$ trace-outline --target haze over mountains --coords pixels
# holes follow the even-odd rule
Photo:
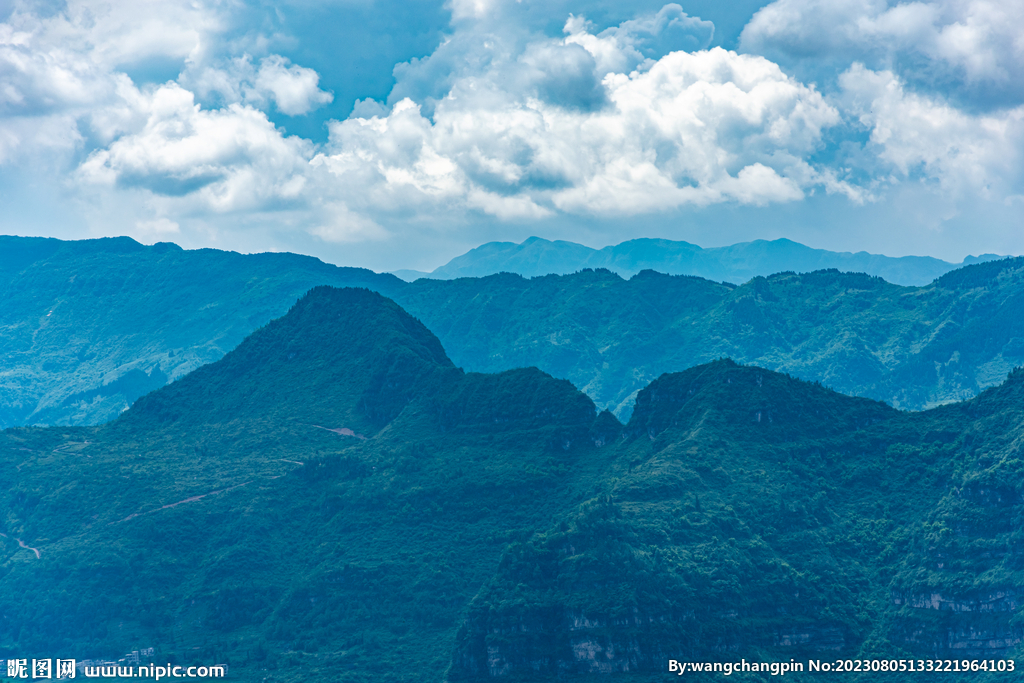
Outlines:
[[[915,409],[970,397],[1002,380],[1010,369],[1024,362],[1024,258],[1006,259],[963,267],[921,288],[901,287],[867,275],[822,271],[807,274],[781,273],[735,286],[689,276],[671,276],[645,271],[627,280],[604,269],[528,279],[514,274],[406,283],[391,275],[328,265],[310,257],[287,254],[244,255],[214,250],[185,251],[167,243],[146,247],[126,238],[65,242],[35,238],[3,238],[0,242],[0,327],[0,427],[28,424],[97,424],[114,418],[140,396],[222,356],[254,330],[285,311],[308,290],[320,284],[366,287],[395,299],[439,337],[458,367],[487,373],[531,365],[574,383],[602,408],[628,420],[636,392],[660,375],[724,357],[785,372],[849,393],[885,401],[900,409]]]
[[[824,269],[867,273],[900,285],[921,286],[960,266],[1003,258],[992,254],[966,257],[960,265],[931,257],[909,256],[895,258],[863,252],[836,252],[811,248],[787,239],[761,240],[707,249],[682,241],[643,238],[631,240],[597,250],[571,242],[532,237],[519,244],[508,242],[490,242],[471,250],[429,273],[410,270],[393,271],[408,282],[419,278],[450,279],[462,277],[481,277],[502,272],[516,273],[528,277],[552,274],[569,274],[585,268],[604,268],[627,278],[647,269],[671,275],[693,275],[712,280],[740,284],[754,277],[788,271],[807,272]]]
[[[144,246],[127,237],[67,242],[43,238],[0,237],[0,373],[0,427],[29,423],[58,424],[94,424],[112,419],[140,396],[226,354],[253,330],[286,312],[294,301],[317,284],[378,285],[394,278],[359,269],[338,268],[310,257],[287,254],[247,255],[207,249],[186,252],[171,243]]]
[[[388,681],[581,680],[612,673],[637,682],[664,680],[666,659],[774,661],[860,657],[1020,658],[1024,630],[1019,619],[1024,563],[1021,441],[1024,437],[1024,374],[1015,370],[1003,383],[964,403],[911,414],[766,370],[723,360],[662,376],[639,392],[630,422],[622,424],[569,384],[532,368],[480,375],[457,369],[434,335],[392,301],[364,289],[316,288],[224,357],[143,398],[117,420],[99,427],[14,428],[0,432],[0,503],[4,512],[0,554],[0,656],[102,658],[154,646],[156,662],[228,665],[231,678],[256,681]],[[1006,672],[919,674],[921,680],[1000,681]]]

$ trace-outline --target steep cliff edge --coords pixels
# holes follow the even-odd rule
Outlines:
[[[1018,368],[999,386],[985,392],[972,401],[934,411],[934,417],[949,426],[960,423],[961,432],[951,445],[955,450],[955,472],[937,505],[906,534],[905,550],[891,585],[891,600],[896,609],[893,621],[894,638],[915,649],[934,652],[946,657],[1003,657],[1019,650],[1024,639],[1024,480],[1024,370]],[[925,449],[935,450],[934,442]]]

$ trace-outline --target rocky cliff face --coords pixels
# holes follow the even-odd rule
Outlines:
[[[602,674],[637,672],[663,672],[668,659],[717,660],[767,647],[779,655],[816,653],[823,656],[844,650],[848,644],[845,630],[822,619],[822,623],[769,629],[756,634],[744,629],[736,614],[721,615],[732,619],[735,631],[712,629],[704,635],[705,625],[692,614],[664,613],[657,615],[636,610],[632,614],[616,617],[598,616],[567,609],[549,613],[550,620],[519,617],[499,623],[488,623],[486,618],[471,618],[460,634],[462,646],[457,650],[449,676],[451,681],[493,678],[515,678],[532,675],[544,676]]]
[[[1024,628],[1011,620],[1019,605],[1019,596],[1015,590],[989,592],[972,598],[944,595],[937,593],[913,595],[893,595],[894,604],[903,606],[897,621],[896,635],[906,645],[917,651],[928,652],[939,658],[1000,658],[1008,655],[1024,641]]]
[[[450,672],[451,681],[664,671],[666,660],[723,661],[741,657],[769,659],[888,656],[894,652],[947,659],[1016,657],[1023,646],[1024,554],[1021,437],[1024,426],[1024,375],[1015,372],[1004,386],[972,402],[927,413],[900,413],[876,402],[854,399],[773,373],[722,361],[658,379],[638,395],[636,408],[619,441],[623,456],[607,475],[611,494],[584,505],[576,517],[507,551],[494,580],[479,593],[458,638]]]
[[[663,671],[669,659],[715,660],[762,651],[781,657],[845,652],[856,639],[849,624],[827,612],[826,602],[810,583],[761,544],[751,549],[765,561],[753,567],[737,556],[733,539],[719,547],[705,546],[695,552],[676,546],[650,544],[647,530],[638,526],[634,503],[616,502],[608,496],[585,503],[576,517],[562,522],[557,529],[508,548],[495,577],[478,595],[459,633],[449,675],[451,681]],[[695,522],[706,513],[691,514]]]
[[[939,658],[998,658],[1010,655],[1024,640],[1024,627],[1014,617],[1021,605],[1021,593],[1018,586],[979,592],[958,594],[937,592],[917,593],[892,592],[892,603],[899,608],[893,635],[895,640],[915,651],[928,653]]]
[[[468,647],[459,650],[453,666],[453,678],[497,678],[527,674],[556,675],[568,673],[581,674],[601,674],[661,670],[673,652],[654,631],[666,624],[664,620],[637,613],[625,618],[612,619],[588,616],[582,613],[566,610],[560,613],[549,613],[549,619],[518,618],[515,622],[483,626],[478,623],[467,624],[467,629],[473,633],[467,640]]]

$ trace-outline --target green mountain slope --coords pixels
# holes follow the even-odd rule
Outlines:
[[[220,360],[144,397],[120,418],[102,427],[17,428],[0,432],[0,512],[0,657],[106,658],[153,646],[157,663],[227,664],[236,680],[331,681],[552,680],[608,672],[639,681],[664,677],[666,659],[787,661],[802,657],[1020,657],[1022,637],[1021,453],[1024,430],[1024,372],[970,401],[909,414],[759,368],[721,361],[662,376],[638,394],[631,420],[624,426],[568,383],[530,368],[489,375],[465,373],[449,361],[436,337],[394,303],[368,290],[319,287]],[[997,676],[942,674],[943,680],[1004,680]]]
[[[288,315],[259,330],[223,359],[143,398],[119,420],[99,428],[12,429],[0,434],[0,477],[13,484],[2,493],[3,533],[0,595],[0,656],[100,658],[155,646],[161,662],[227,663],[248,681],[270,675],[276,680],[406,680],[410,661],[417,661],[417,675],[437,680],[449,663],[451,639],[466,603],[486,577],[509,537],[529,533],[582,497],[574,488],[601,464],[589,435],[597,414],[592,402],[567,383],[531,369],[488,376],[465,374],[448,361],[435,337],[391,302],[365,290],[317,288],[297,303]]]
[[[920,288],[902,287],[868,276],[825,270],[807,274],[782,273],[734,286],[688,276],[671,276],[644,271],[627,280],[603,269],[529,279],[507,273],[481,278],[403,282],[392,276],[331,266],[307,257],[285,254],[242,255],[211,250],[182,251],[169,244],[145,247],[127,239],[74,242],[21,238],[0,239],[0,293],[6,305],[0,310],[0,427],[28,424],[96,424],[113,418],[141,395],[218,358],[261,325],[284,313],[299,296],[318,284],[364,286],[390,296],[437,335],[457,366],[486,373],[532,366],[577,385],[601,407],[627,420],[637,391],[664,372],[675,372],[725,356],[824,383],[840,391],[886,401],[897,407],[915,409],[970,397],[997,383],[1024,358],[1024,259],[1009,259],[964,267]]]
[[[669,276],[646,271],[626,281],[608,271],[587,271],[571,275],[526,279],[512,274],[448,281],[418,280],[395,297],[439,336],[457,365],[488,372],[532,363],[556,376],[568,378],[600,405],[627,419],[636,392],[656,377],[725,356],[826,384],[840,391],[886,401],[897,407],[915,409],[970,397],[1000,381],[1016,365],[1024,363],[1024,257],[974,265],[950,273],[927,287],[907,288],[861,274],[822,271],[806,274],[782,273],[734,287],[686,276]]]
[[[244,255],[216,250],[184,251],[172,244],[142,245],[128,238],[75,241],[0,236],[0,369],[0,428],[22,424],[97,424],[114,418],[138,397],[224,355],[253,330],[287,311],[297,298],[318,284],[387,287],[388,283],[403,284],[395,278],[360,269],[336,268],[313,258],[289,254]]]
[[[847,397],[756,368],[723,361],[659,379],[641,393],[618,458],[599,485],[596,499],[527,541],[510,545],[486,588],[475,597],[459,633],[449,680],[541,679],[620,672],[663,677],[667,661],[833,661],[842,657],[986,659],[1020,656],[1024,628],[1020,616],[1024,561],[1018,516],[1022,510],[1019,443],[1024,424],[1024,373],[1018,370],[1003,385],[970,402],[917,414],[898,413],[883,405]]]
[[[604,268],[628,278],[646,269],[674,275],[683,274],[739,284],[758,276],[765,276],[784,271],[810,271],[833,268],[851,272],[864,272],[897,284],[912,286],[926,285],[936,278],[960,266],[1000,258],[990,254],[965,259],[962,264],[955,264],[930,257],[889,257],[866,253],[835,252],[811,248],[787,239],[763,240],[707,249],[682,241],[643,238],[631,240],[597,250],[576,243],[531,237],[520,244],[501,242],[487,243],[453,259],[430,273],[411,271],[396,271],[396,275],[411,281],[421,277],[436,279],[452,279],[462,277],[481,277],[502,272],[510,272],[530,277],[552,274],[569,274],[585,268]]]

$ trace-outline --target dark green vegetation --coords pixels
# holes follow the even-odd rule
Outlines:
[[[392,302],[368,291],[323,287],[302,298],[287,315],[260,329],[222,359],[144,397],[119,419],[101,427],[16,428],[0,433],[0,511],[0,657],[109,657],[152,645],[158,662],[227,663],[238,680],[329,681],[551,680],[607,672],[626,681],[664,680],[666,659],[788,661],[792,658],[931,656],[986,659],[1022,655],[1024,371],[967,402],[912,414],[759,368],[722,360],[658,378],[638,394],[631,420],[624,426],[568,383],[531,368],[484,376],[456,369],[433,334]],[[1007,675],[943,674],[941,680],[1008,680]]]
[[[656,380],[640,394],[616,463],[606,472],[597,498],[529,540],[511,545],[487,587],[476,596],[458,636],[456,672],[537,670],[553,675],[566,668],[657,670],[669,658],[696,661],[784,661],[847,656],[897,658],[931,653],[944,657],[1020,656],[1023,631],[1020,612],[1024,564],[1020,439],[1024,425],[1024,372],[1016,371],[1005,384],[969,402],[917,414],[899,413],[881,404],[848,397],[756,368],[721,361]]]
[[[451,638],[467,603],[486,578],[510,538],[530,533],[585,497],[575,481],[600,467],[588,436],[596,420],[593,403],[567,383],[530,368],[491,376],[465,374],[449,362],[436,338],[391,302],[367,291],[318,289],[300,301],[289,315],[258,331],[225,357],[144,398],[118,420],[100,428],[11,429],[3,433],[0,477],[13,485],[3,491],[4,534],[0,605],[0,654],[74,652],[79,660],[155,645],[161,657],[196,663],[227,662],[254,677],[263,668],[278,680],[389,680],[415,677],[409,667],[436,680],[451,660]],[[41,551],[21,550],[15,538]]]
[[[764,276],[783,271],[810,271],[834,268],[844,271],[863,272],[903,285],[926,285],[936,278],[960,266],[1001,258],[991,254],[967,257],[962,264],[955,264],[930,257],[909,256],[896,258],[859,252],[835,252],[811,248],[787,239],[763,240],[705,249],[683,241],[644,238],[631,240],[598,250],[575,243],[531,237],[520,244],[505,242],[489,242],[468,252],[429,273],[414,271],[394,271],[408,281],[426,276],[435,279],[452,279],[462,277],[481,277],[502,272],[511,272],[529,277],[550,274],[570,274],[585,268],[604,268],[628,278],[646,269],[674,275],[683,274],[739,284],[758,276]]]
[[[663,372],[674,372],[724,356],[823,383],[841,392],[883,400],[898,408],[916,409],[973,396],[981,389],[1001,381],[1010,369],[1024,362],[1024,257],[975,265],[951,272],[925,288],[906,288],[861,274],[820,271],[808,274],[780,273],[735,287],[686,276],[669,276],[646,271],[626,281],[607,271],[586,271],[572,275],[525,279],[512,274],[448,281],[417,281],[394,298],[438,335],[458,366],[489,372],[533,364],[555,376],[567,378],[602,406],[627,419],[636,392]]]
[[[337,268],[313,258],[287,254],[244,255],[208,249],[187,252],[166,242],[148,248],[126,237],[68,242],[53,239],[0,236],[0,397],[0,428],[26,424],[97,424],[114,418],[138,397],[224,355],[253,330],[284,313],[295,300],[317,284],[361,286],[399,280],[360,269]]]
[[[297,298],[317,284],[367,287],[394,299],[438,336],[457,366],[486,373],[533,365],[582,389],[600,406],[627,420],[637,391],[664,372],[675,372],[726,356],[912,410],[970,397],[1002,380],[1011,368],[1024,362],[1024,258],[988,262],[956,270],[921,288],[900,287],[870,276],[826,271],[804,274],[782,273],[734,286],[686,276],[668,276],[646,271],[626,280],[605,270],[532,278],[503,274],[477,279],[403,281],[361,269],[339,268],[293,254],[243,255],[213,250],[183,251],[171,245],[142,246],[126,238],[77,242],[0,237],[0,427],[28,424],[94,424],[111,419],[144,393],[222,356],[252,330],[285,312]]]

